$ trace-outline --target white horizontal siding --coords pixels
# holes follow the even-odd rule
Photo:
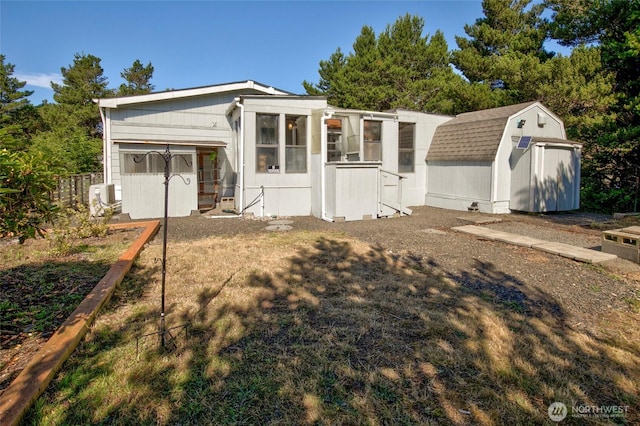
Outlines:
[[[223,142],[229,144],[231,136],[231,129],[227,127],[216,128],[212,127],[208,128],[200,127],[181,127],[158,125],[153,125],[113,123],[111,129],[111,137],[113,141],[170,141]]]

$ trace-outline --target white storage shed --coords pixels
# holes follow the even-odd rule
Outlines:
[[[464,210],[477,207],[482,213],[509,213],[514,210],[538,212],[573,210],[579,208],[580,166],[580,144],[567,140],[563,121],[537,101],[462,114],[438,126],[426,157],[427,175],[426,205],[457,210]]]

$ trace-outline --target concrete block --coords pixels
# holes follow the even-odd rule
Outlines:
[[[640,226],[633,226],[631,227],[623,228],[614,230],[604,231],[602,235],[602,251],[606,253],[614,254],[619,257],[629,260],[636,263],[640,263]]]

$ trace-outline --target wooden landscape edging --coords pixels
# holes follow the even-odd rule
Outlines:
[[[110,229],[144,228],[142,233],[111,267],[107,273],[64,322],[0,396],[0,426],[16,426],[26,411],[31,405],[42,393],[66,360],[75,349],[100,310],[109,300],[117,285],[121,283],[134,261],[146,244],[155,234],[159,228],[160,222],[156,220],[152,221],[110,225]]]

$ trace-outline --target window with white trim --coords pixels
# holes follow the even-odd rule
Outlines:
[[[399,122],[398,143],[399,150],[398,155],[398,172],[403,173],[414,173],[415,145],[415,123],[407,123]]]
[[[279,173],[279,165],[278,123],[279,115],[256,114],[256,172],[261,173]]]
[[[364,120],[363,125],[363,141],[364,161],[382,161],[382,143],[381,139],[382,133],[382,122],[380,121]]]
[[[307,116],[297,116],[285,115],[286,130],[285,145],[285,173],[307,173],[307,141],[306,126]]]

